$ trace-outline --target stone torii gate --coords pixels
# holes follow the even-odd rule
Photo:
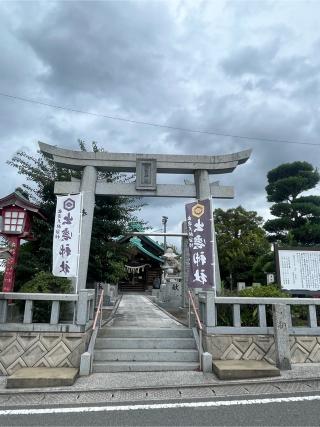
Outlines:
[[[55,194],[66,194],[83,193],[83,204],[86,214],[83,218],[80,242],[80,255],[81,261],[79,265],[78,290],[85,289],[86,285],[87,274],[95,200],[95,194],[100,195],[152,197],[172,197],[195,198],[199,200],[210,198],[232,199],[234,195],[233,187],[219,185],[219,182],[210,183],[208,175],[214,175],[230,173],[239,165],[245,163],[250,157],[251,149],[231,154],[211,156],[193,155],[134,154],[128,153],[86,152],[63,149],[39,142],[41,152],[53,160],[56,165],[70,169],[82,169],[82,176],[81,181],[62,182],[56,182],[54,188]],[[130,183],[115,183],[97,179],[97,171],[127,172],[136,174],[136,182]],[[157,173],[178,174],[194,174],[194,184],[179,185],[175,184],[157,184]],[[220,281],[220,271],[216,268],[216,285],[219,289]],[[219,266],[218,261],[217,250],[215,247],[216,266]]]

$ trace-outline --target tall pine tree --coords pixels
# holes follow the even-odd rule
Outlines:
[[[303,196],[301,193],[314,188],[319,182],[320,176],[317,170],[310,164],[306,162],[296,161],[297,162],[283,164],[272,170],[267,174],[268,184],[266,187],[267,195],[267,200],[274,203],[270,209],[272,215],[277,218],[267,220],[264,227],[269,234],[270,241],[293,245],[313,245],[320,244],[320,196],[310,195]]]

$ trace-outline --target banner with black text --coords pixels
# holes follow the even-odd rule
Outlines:
[[[188,286],[190,288],[215,289],[214,274],[214,251],[213,228],[212,224],[213,220],[212,206],[210,198],[205,200],[192,203],[186,205],[186,214],[189,252],[190,256],[190,264]]]
[[[61,277],[78,277],[78,264],[81,221],[82,194],[79,194],[64,196],[57,196],[56,214],[55,219],[53,245],[53,275]]]

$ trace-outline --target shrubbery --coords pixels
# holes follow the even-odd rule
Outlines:
[[[72,292],[72,286],[70,280],[60,277],[54,277],[51,273],[42,271],[36,274],[35,274],[33,278],[24,284],[21,288],[20,292],[31,293],[68,293]]]
[[[265,298],[283,298],[288,297],[288,294],[280,289],[277,285],[273,284],[274,285],[269,285],[257,287],[249,287],[240,291],[237,296],[244,297]]]
[[[54,276],[48,272],[41,271],[35,275],[32,279],[27,282],[21,287],[20,292],[25,293],[59,293],[63,294],[72,292],[72,285],[69,279]],[[52,302],[35,301],[33,307],[33,321],[39,323],[48,323],[50,319],[51,308]],[[66,310],[66,303],[61,303],[60,312],[63,314]]]
[[[246,288],[239,292],[237,296],[241,297],[262,298],[283,298],[288,297],[288,294],[283,291],[276,285],[265,285],[267,286],[254,287]],[[248,327],[258,326],[258,306],[254,305],[241,305],[241,325]],[[218,306],[218,313],[217,318],[219,326],[232,326],[233,322],[232,311],[231,305],[222,304]],[[267,304],[266,309],[266,315],[268,327],[272,325],[272,306]]]

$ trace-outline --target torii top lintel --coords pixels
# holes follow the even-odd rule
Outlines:
[[[156,160],[156,168],[158,173],[165,173],[190,174],[197,170],[207,170],[209,174],[222,174],[232,172],[237,166],[246,162],[250,157],[252,150],[250,149],[244,151],[223,155],[210,156],[196,155],[175,155],[153,154],[123,153],[97,152],[86,152],[63,149],[45,143],[39,142],[40,151],[51,158],[57,165],[73,169],[78,169],[87,166],[93,166],[100,170],[106,170],[118,172],[135,172],[136,168],[137,160]]]

